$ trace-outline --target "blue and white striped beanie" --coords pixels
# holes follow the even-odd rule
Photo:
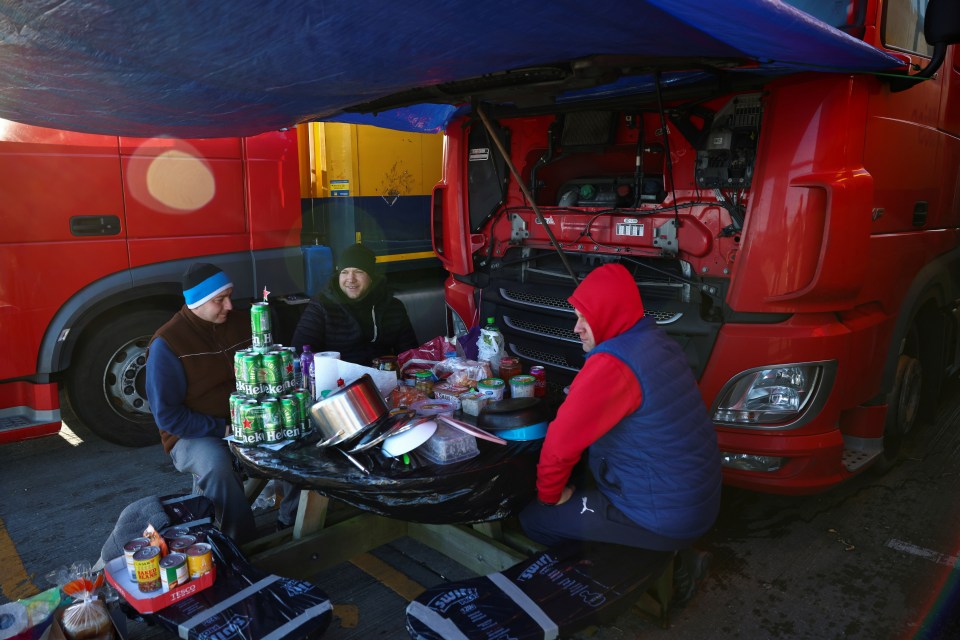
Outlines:
[[[207,263],[193,263],[184,274],[182,280],[183,293],[187,307],[191,309],[195,309],[224,291],[234,286],[227,274],[214,265]]]

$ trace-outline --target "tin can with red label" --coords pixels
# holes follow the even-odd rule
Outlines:
[[[172,539],[168,543],[168,548],[171,553],[176,553],[185,554],[188,548],[197,543],[197,537],[189,534],[185,534]]]
[[[137,550],[133,556],[134,567],[136,574],[136,579],[140,592],[152,592],[161,589],[161,583],[159,563],[161,552],[160,548],[155,546],[146,546]]]
[[[210,544],[206,543],[196,543],[186,550],[188,571],[191,579],[197,579],[212,570],[212,548]]]
[[[160,576],[162,589],[166,591],[186,583],[190,579],[186,562],[186,556],[181,553],[170,553],[159,561]]]
[[[546,397],[546,374],[544,366],[532,366],[530,369],[530,373],[536,380],[534,386],[534,397]]]
[[[137,537],[125,543],[123,547],[125,560],[130,578],[135,583],[137,579],[133,559],[134,554],[137,550],[150,545],[150,540],[145,537]]]

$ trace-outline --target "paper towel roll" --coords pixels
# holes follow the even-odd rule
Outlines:
[[[336,351],[323,351],[314,355],[325,357],[333,358],[339,360],[341,357],[341,353]]]
[[[24,631],[29,627],[29,620],[25,606],[17,601],[0,605],[0,639],[6,639],[11,638]]]
[[[339,371],[339,366],[340,360],[332,357],[324,356],[322,352],[314,355],[314,399],[318,400],[322,399],[322,392],[337,388],[337,382],[340,376]]]

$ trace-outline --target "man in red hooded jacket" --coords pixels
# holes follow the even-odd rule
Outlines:
[[[643,305],[633,275],[621,264],[605,264],[590,273],[569,298],[578,319],[573,331],[580,337],[587,357],[555,419],[549,425],[537,469],[537,498],[519,517],[528,537],[549,546],[568,539],[607,542],[661,551],[686,550],[713,525],[719,510],[721,483],[720,457],[714,427],[708,416],[695,379],[680,346],[644,315]],[[596,487],[574,486],[570,481],[574,468],[584,457]],[[687,555],[696,574],[703,562],[703,555]]]

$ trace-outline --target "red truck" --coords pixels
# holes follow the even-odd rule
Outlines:
[[[186,266],[195,260],[216,262],[233,276],[237,298],[253,300],[266,285],[277,298],[304,290],[301,244],[301,204],[296,131],[261,134],[255,137],[190,140],[166,138],[146,139],[76,133],[0,121],[0,173],[4,186],[0,203],[0,328],[5,346],[0,365],[0,442],[53,433],[61,429],[59,386],[79,419],[99,435],[120,444],[139,445],[156,441],[156,433],[143,390],[144,348],[151,333],[182,304],[179,280]]]
[[[915,2],[852,2],[835,16],[838,3],[794,2],[805,9],[824,7],[820,19],[920,70],[944,53],[943,65],[927,80],[900,80],[875,74],[802,72],[664,87],[634,95],[574,102],[491,100],[449,124],[444,175],[433,196],[434,248],[450,275],[445,296],[460,331],[492,316],[505,337],[508,351],[526,365],[543,365],[557,395],[584,362],[567,300],[577,281],[599,264],[621,262],[634,274],[648,313],[683,346],[717,429],[727,484],[759,491],[799,494],[822,491],[873,465],[883,468],[894,463],[905,434],[934,410],[945,382],[960,366],[960,55],[954,46],[933,48],[924,42],[922,9]]]
[[[121,137],[56,130],[0,120],[0,331],[6,346],[0,365],[0,443],[57,433],[63,417],[74,419],[108,441],[133,447],[159,440],[143,388],[145,346],[151,334],[182,305],[180,278],[187,265],[196,261],[212,261],[227,270],[235,284],[234,299],[241,307],[262,296],[266,286],[280,333],[289,337],[306,300],[325,285],[335,251],[360,238],[375,251],[398,296],[407,302],[415,328],[429,338],[443,330],[442,272],[431,251],[428,237],[430,187],[439,175],[440,137],[404,134],[372,127],[311,125],[249,137],[194,139]],[[383,178],[401,164],[410,184],[397,185]],[[353,187],[345,193],[334,193],[329,184],[338,177]],[[71,410],[61,417],[60,400],[70,403]]]

